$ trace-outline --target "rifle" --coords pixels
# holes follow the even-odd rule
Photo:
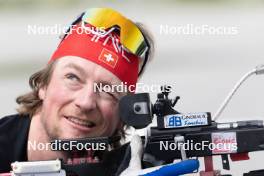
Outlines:
[[[127,124],[138,129],[144,128],[152,122],[153,114],[156,114],[157,118],[157,126],[153,127],[149,127],[147,135],[144,137],[145,141],[145,155],[154,157],[148,162],[152,163],[165,164],[171,163],[176,159],[180,159],[184,160],[195,157],[204,157],[205,165],[205,171],[200,174],[203,175],[210,173],[219,173],[219,171],[214,171],[212,156],[217,155],[221,155],[222,159],[223,169],[230,170],[228,155],[229,155],[232,161],[244,160],[249,159],[247,153],[250,152],[264,150],[264,130],[263,121],[259,120],[255,120],[221,123],[217,123],[211,119],[211,114],[208,112],[192,113],[182,114],[175,110],[173,108],[179,98],[178,96],[174,101],[168,98],[168,92],[163,91],[162,93],[158,94],[156,103],[151,106],[149,95],[148,93],[144,93],[125,96],[120,102],[120,112],[122,120]]]
[[[179,95],[172,100],[168,98],[171,91],[171,86],[165,86],[161,87],[161,93],[157,94],[157,99],[154,105],[150,102],[149,93],[144,93],[124,96],[120,101],[120,117],[127,125],[132,126],[137,129],[147,128],[145,137],[143,137],[145,144],[145,153],[144,157],[145,161],[150,163],[146,167],[170,163],[177,159],[185,160],[189,158],[197,157],[204,157],[205,170],[200,172],[200,176],[210,176],[221,175],[220,170],[214,170],[213,163],[213,156],[221,154],[223,169],[230,170],[229,160],[228,155],[232,161],[249,160],[248,152],[260,151],[264,150],[264,126],[262,120],[253,120],[222,123],[217,123],[216,120],[229,102],[234,94],[245,80],[250,76],[254,74],[264,74],[264,65],[260,65],[250,71],[242,77],[227,97],[213,119],[211,117],[211,113],[207,112],[191,113],[183,114],[175,110],[174,107],[180,98]],[[264,170],[258,170],[243,174],[245,176],[255,176],[264,175]],[[153,115],[156,115],[157,126],[151,127],[147,127],[153,120]]]

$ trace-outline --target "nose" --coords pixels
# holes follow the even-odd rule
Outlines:
[[[90,84],[84,87],[76,93],[75,101],[75,105],[83,111],[86,112],[94,110],[97,106],[96,93],[93,89],[93,88],[92,84]]]

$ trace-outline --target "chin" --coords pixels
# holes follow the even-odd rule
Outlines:
[[[64,139],[75,139],[88,137],[92,137],[92,135],[90,134],[85,134],[76,132],[74,133],[70,133],[68,132],[63,135]]]

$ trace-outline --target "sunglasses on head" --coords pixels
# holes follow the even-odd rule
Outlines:
[[[142,72],[144,67],[147,62],[150,47],[148,42],[137,25],[116,11],[110,8],[92,8],[84,12],[75,20],[62,38],[62,41],[66,37],[72,26],[80,22],[84,28],[87,23],[99,29],[105,29],[105,32],[99,31],[92,31],[100,36],[104,36],[110,32],[117,30],[119,31],[120,39],[120,43],[130,52],[134,54],[143,59],[143,63],[139,72],[139,76]]]

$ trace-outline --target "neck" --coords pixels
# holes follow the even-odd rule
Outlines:
[[[52,151],[49,146],[51,140],[46,131],[44,126],[41,121],[41,118],[40,113],[36,113],[38,114],[33,115],[31,122],[29,131],[27,153],[28,161],[30,161],[51,160],[59,158],[64,160],[65,162],[67,158],[66,153],[58,151]]]

